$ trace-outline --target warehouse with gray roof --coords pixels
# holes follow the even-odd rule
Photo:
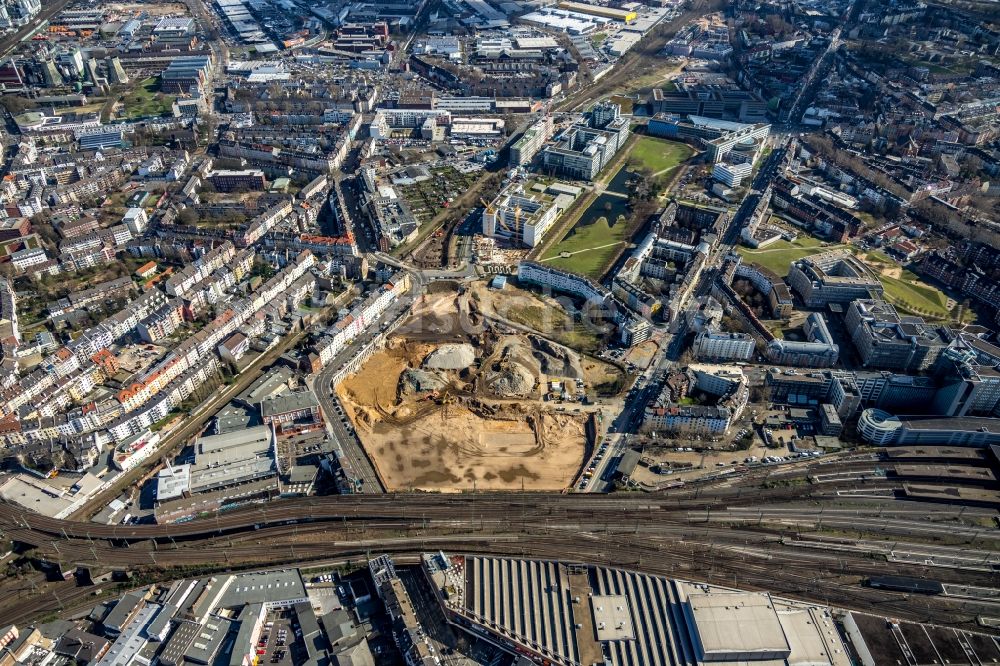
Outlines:
[[[697,666],[708,663],[721,666],[850,666],[851,662],[829,608],[771,597],[767,594],[690,583],[622,569],[539,560],[472,556],[449,556],[441,553],[423,556],[423,568],[450,622],[511,652],[562,666],[601,663],[611,666]]]

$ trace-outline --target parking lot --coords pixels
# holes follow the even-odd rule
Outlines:
[[[270,612],[257,645],[258,664],[288,664],[299,663],[299,659],[293,657],[293,650],[297,655],[300,646],[295,645],[295,635],[290,612],[286,610],[278,610]]]

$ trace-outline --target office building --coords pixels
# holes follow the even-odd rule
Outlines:
[[[703,146],[711,163],[726,161],[735,163],[744,162],[754,162],[759,154],[770,131],[770,125],[765,123],[745,124],[693,115],[689,115],[685,118],[678,116],[659,113],[648,121],[647,131],[650,135],[679,140],[690,140]]]
[[[753,165],[747,162],[736,164],[732,164],[724,162],[720,162],[713,165],[712,178],[730,187],[740,187],[743,181],[751,176]]]
[[[766,122],[767,102],[753,93],[737,89],[714,88],[706,86],[694,86],[672,91],[654,87],[650,102],[652,113],[657,114],[692,115],[718,119],[733,118],[744,123]]]
[[[620,105],[605,102],[597,105],[591,112],[587,121],[578,123],[563,132],[553,144],[545,147],[542,152],[542,163],[546,171],[582,180],[593,180],[623,146],[629,135],[629,120],[620,116]]]
[[[824,307],[832,303],[845,305],[860,299],[881,299],[884,293],[884,289],[876,274],[861,260],[848,251],[836,250],[800,259],[792,263],[788,277],[788,281],[792,289],[800,296],[807,307]]]
[[[867,367],[918,373],[932,369],[953,339],[953,333],[947,327],[927,325],[920,317],[901,317],[893,306],[887,302],[867,299],[852,301],[847,309],[846,324],[862,362]]]
[[[483,212],[482,227],[484,236],[506,238],[518,244],[533,247],[537,245],[559,216],[576,197],[570,194],[560,194],[554,197],[544,191],[530,191],[526,193],[519,183],[513,183],[502,190]],[[579,193],[579,188],[571,188]]]
[[[908,446],[921,445],[986,447],[1000,445],[1000,419],[977,417],[944,417],[920,415],[894,416],[882,410],[876,409],[868,409],[863,412],[858,424],[858,431],[866,441],[875,445],[904,445]]]
[[[807,341],[796,341],[777,338],[769,341],[765,349],[765,354],[769,361],[783,365],[814,368],[833,367],[839,358],[839,346],[835,343],[824,318],[820,313],[810,313],[804,326]]]
[[[540,120],[529,127],[520,138],[511,145],[510,152],[510,167],[524,166],[531,163],[535,156],[542,148],[547,140],[552,136],[553,126],[553,120],[551,115],[545,114]]]

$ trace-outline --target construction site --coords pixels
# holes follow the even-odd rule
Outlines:
[[[594,399],[623,384],[623,374],[613,365],[578,352],[526,327],[500,321],[478,285],[437,284],[415,304],[410,317],[360,371],[337,386],[338,396],[387,489],[456,492],[472,490],[560,490],[569,487],[593,448],[600,417]]]

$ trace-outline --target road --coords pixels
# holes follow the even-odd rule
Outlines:
[[[328,436],[335,442],[338,458],[346,476],[356,482],[356,492],[367,494],[383,493],[385,488],[371,460],[367,454],[333,390],[333,377],[348,363],[376,336],[382,334],[389,324],[410,310],[417,294],[412,290],[398,299],[359,337],[354,340],[318,374],[310,380],[324,416]]]

